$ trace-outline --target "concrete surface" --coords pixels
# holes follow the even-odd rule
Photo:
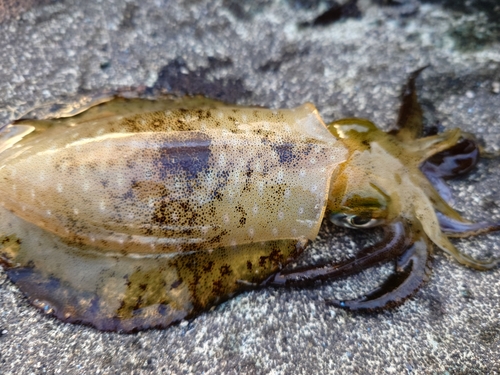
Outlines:
[[[236,0],[191,1],[135,0],[43,1],[24,2],[29,10],[8,12],[0,26],[0,120],[4,124],[33,108],[63,102],[82,93],[94,93],[124,87],[154,86],[177,93],[198,93],[242,104],[289,108],[307,101],[315,102],[326,120],[356,115],[369,118],[389,129],[396,118],[399,88],[410,71],[430,63],[421,80],[422,98],[429,126],[438,124],[439,128],[459,127],[478,135],[490,151],[500,149],[500,10],[497,0],[457,2],[451,0],[409,1],[358,0],[359,15],[352,9],[336,22],[328,23],[334,16],[315,19],[333,5],[331,0],[286,0],[241,2]],[[368,271],[346,280],[327,283],[308,290],[285,290],[267,289],[246,293],[193,320],[162,331],[151,331],[130,335],[102,333],[86,327],[61,323],[33,309],[0,270],[0,374],[147,374],[151,373],[202,374],[500,374],[500,270],[484,273],[471,271],[436,251],[433,277],[414,297],[399,308],[374,315],[350,313],[326,306],[324,299],[357,295],[380,283],[390,270],[388,266]],[[483,161],[469,177],[452,182],[457,208],[471,218],[500,220],[499,159]],[[319,239],[312,245],[304,262],[350,255],[371,237],[325,224]],[[500,254],[499,233],[456,242],[460,248],[481,257]]]

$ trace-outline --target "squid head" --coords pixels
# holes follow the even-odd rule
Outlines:
[[[330,219],[334,224],[349,228],[361,229],[379,227],[384,228],[384,236],[381,242],[359,251],[355,258],[341,263],[283,271],[274,278],[273,283],[283,285],[303,285],[319,279],[329,279],[350,275],[384,261],[395,260],[395,271],[383,285],[363,297],[348,301],[332,300],[331,304],[354,310],[370,310],[384,308],[399,304],[414,293],[430,274],[430,256],[434,244],[462,264],[478,270],[486,270],[497,266],[499,259],[477,260],[458,250],[447,237],[468,236],[500,229],[500,224],[486,223],[473,223],[465,219],[450,206],[451,195],[443,179],[455,177],[470,171],[479,160],[479,146],[475,139],[457,129],[431,136],[419,137],[422,131],[422,114],[415,92],[415,80],[420,70],[411,76],[403,91],[403,101],[399,115],[397,131],[390,133],[383,132],[368,120],[356,118],[343,119],[329,124],[329,130],[347,145],[349,152],[347,160],[338,167],[331,181],[328,203]]]

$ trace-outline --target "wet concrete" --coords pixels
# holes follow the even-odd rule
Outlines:
[[[419,83],[428,128],[436,125],[440,130],[457,127],[477,134],[491,152],[500,149],[500,51],[497,1],[471,1],[461,7],[450,1],[358,1],[358,7],[339,13],[332,12],[333,0],[293,0],[241,2],[233,0],[205,1],[54,1],[32,7],[35,2],[8,14],[0,25],[0,121],[5,124],[32,109],[66,101],[72,97],[130,87],[155,87],[169,92],[199,94],[241,104],[274,107],[292,107],[307,101],[315,102],[326,121],[348,116],[368,117],[386,130],[395,124],[399,91],[409,72],[429,64]],[[346,298],[361,294],[379,284],[391,270],[388,266],[370,270],[346,280],[322,284],[312,289],[267,289],[246,293],[192,320],[162,331],[151,331],[130,335],[97,332],[91,328],[61,323],[34,310],[0,270],[0,374],[76,373],[268,374],[386,374],[492,374],[500,372],[500,270],[482,273],[465,268],[436,250],[433,277],[414,297],[398,308],[374,315],[350,313],[325,305],[329,297]],[[500,219],[499,160],[484,160],[470,176],[452,182],[457,208],[471,219]],[[325,225],[303,261],[312,261],[352,253],[371,237]],[[455,242],[462,249],[480,258],[500,254],[499,233]]]

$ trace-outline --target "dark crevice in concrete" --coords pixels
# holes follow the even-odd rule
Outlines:
[[[232,66],[232,61],[229,59],[222,60],[210,57],[208,67],[200,67],[194,70],[190,70],[183,59],[179,58],[170,62],[161,69],[156,82],[153,87],[158,90],[165,90],[169,92],[184,95],[186,94],[193,95],[199,94],[229,102],[233,102],[237,99],[247,97],[251,94],[245,87],[243,79],[230,76],[226,76],[222,78],[213,77],[218,70]]]
[[[327,10],[319,15],[311,21],[305,22],[299,24],[300,27],[308,27],[327,26],[334,23],[344,19],[351,18],[361,18],[361,13],[357,5],[357,0],[349,0],[343,4],[339,4],[335,3]]]

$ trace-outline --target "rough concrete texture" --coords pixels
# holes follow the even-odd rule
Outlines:
[[[192,1],[136,0],[49,1],[23,12],[12,12],[0,25],[0,114],[3,124],[37,106],[60,102],[84,92],[94,93],[124,87],[155,86],[175,93],[198,93],[236,103],[288,108],[309,101],[315,103],[326,120],[350,116],[368,117],[387,130],[395,123],[400,87],[411,70],[430,64],[420,80],[421,93],[428,125],[443,128],[459,127],[480,136],[489,151],[500,149],[500,47],[499,6],[496,0],[458,2],[450,0],[358,1],[359,15],[352,7],[341,19],[331,22],[338,14],[317,18],[334,4],[331,0],[283,0],[242,2],[235,0]],[[433,278],[411,299],[399,308],[373,315],[350,313],[325,305],[329,296],[344,297],[359,295],[380,283],[390,271],[389,265],[364,272],[349,279],[322,284],[312,289],[267,289],[246,293],[192,320],[159,332],[155,330],[131,335],[103,333],[87,327],[65,324],[45,316],[30,306],[0,270],[0,374],[116,374],[120,373],[225,374],[495,374],[500,372],[500,270],[482,273],[465,268],[436,250]],[[496,159],[483,161],[469,177],[452,182],[457,208],[471,219],[500,219],[500,165]],[[371,237],[325,225],[303,261],[310,262],[350,255]],[[478,257],[500,256],[499,233],[456,242],[460,248]]]

